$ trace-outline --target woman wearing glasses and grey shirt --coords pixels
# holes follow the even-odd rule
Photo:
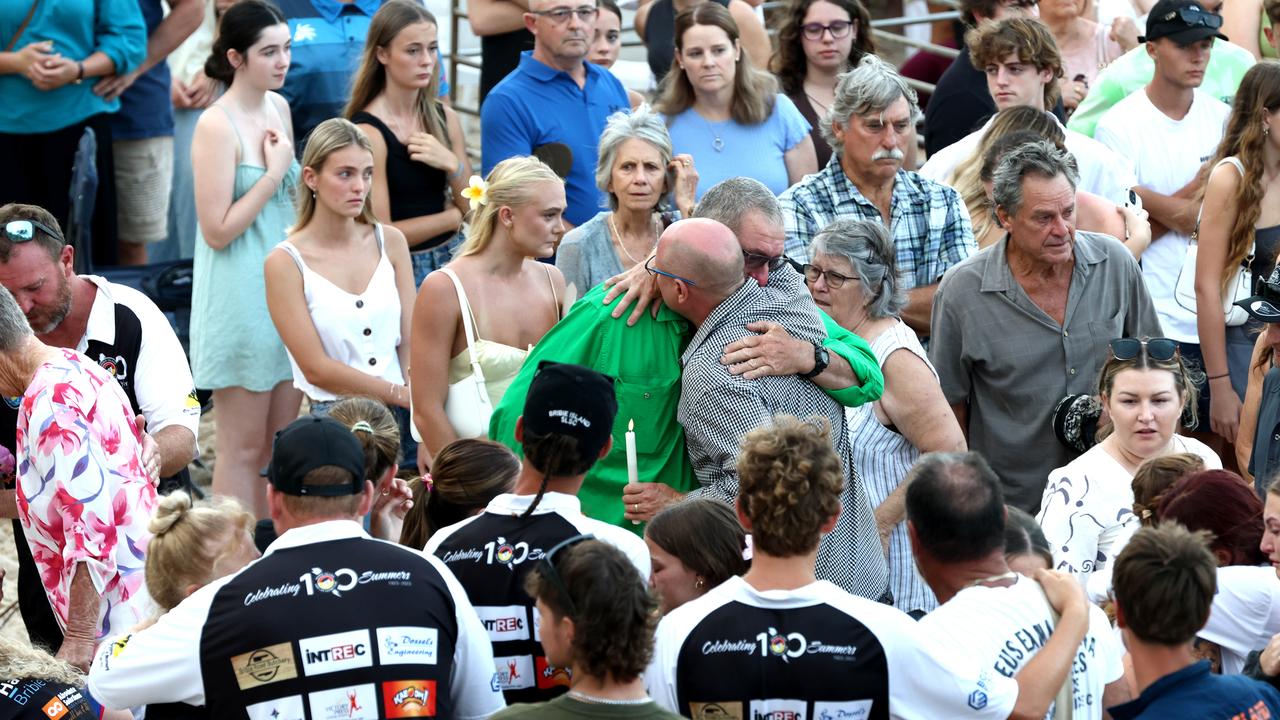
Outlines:
[[[906,302],[906,291],[899,276],[892,242],[881,222],[843,219],[833,222],[816,236],[811,247],[812,262],[804,267],[806,282],[816,304],[836,321],[868,342],[885,377],[884,394],[879,400],[846,409],[855,464],[866,487],[889,562],[890,584],[896,608],[919,616],[938,606],[935,596],[916,571],[904,520],[905,477],[922,453],[966,450],[965,438],[943,394],[936,374],[916,334],[897,315]]]

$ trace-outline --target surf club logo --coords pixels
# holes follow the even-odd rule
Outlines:
[[[486,564],[504,565],[514,571],[514,567],[528,561],[535,561],[541,559],[544,551],[540,548],[531,548],[528,543],[523,541],[510,542],[500,535],[493,541],[487,542],[483,547]]]
[[[112,374],[117,381],[122,381],[128,379],[128,366],[126,360],[121,356],[108,356],[100,352],[98,362],[100,366]]]
[[[783,634],[773,627],[769,627],[767,631],[756,635],[756,639],[759,644],[762,656],[767,657],[771,656],[779,658],[788,663],[789,659],[799,657],[805,653],[807,646],[805,636],[797,632]]]

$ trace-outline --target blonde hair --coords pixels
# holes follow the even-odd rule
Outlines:
[[[388,468],[398,466],[400,451],[400,433],[398,424],[389,409],[379,402],[366,397],[347,397],[330,407],[329,416],[349,428],[361,444],[365,456],[366,479],[376,484]]]
[[[342,118],[329,118],[314,128],[308,137],[301,164],[319,173],[330,155],[340,150],[354,145],[372,153],[372,146],[366,134],[350,121]],[[298,220],[290,232],[300,231],[310,222],[314,215],[316,202],[313,191],[304,183],[298,183],[297,202]],[[371,203],[371,193],[367,193],[357,221],[370,225],[377,222]]]
[[[471,213],[470,228],[466,240],[457,252],[457,257],[476,255],[487,249],[496,231],[498,211],[503,207],[518,207],[532,202],[533,189],[539,182],[554,182],[563,184],[563,180],[551,168],[538,158],[530,156],[516,156],[499,162],[487,175],[487,202]]]
[[[36,679],[67,684],[79,688],[85,688],[85,677],[73,666],[56,658],[40,648],[14,641],[0,642],[0,676],[7,680],[15,678],[20,679]]]
[[[420,5],[408,0],[388,0],[374,15],[370,23],[360,66],[355,76],[350,99],[342,114],[347,119],[366,109],[385,88],[387,83],[385,67],[377,57],[377,49],[388,49],[400,32],[410,25],[425,22],[439,28],[439,24],[433,14]],[[451,145],[442,117],[444,107],[438,98],[440,81],[440,62],[436,60],[428,86],[418,89],[416,100],[417,112],[425,130],[447,147]]]
[[[215,496],[200,505],[194,505],[189,495],[181,490],[161,498],[148,529],[153,536],[148,545],[145,570],[148,591],[159,606],[166,610],[172,609],[187,596],[186,588],[191,585],[203,586],[214,579],[213,574],[218,561],[235,547],[230,541],[239,534],[250,543],[254,518],[233,497]]]

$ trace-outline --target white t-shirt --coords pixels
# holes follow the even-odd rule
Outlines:
[[[1280,633],[1280,580],[1271,566],[1228,566],[1219,568],[1217,574],[1218,587],[1213,601],[1209,620],[1198,636],[1221,647],[1222,669],[1223,674],[1240,673],[1246,658],[1251,651],[1264,649],[1274,635]]]
[[[1050,114],[1064,131],[1067,150],[1075,157],[1080,175],[1078,189],[1104,198],[1120,205],[1126,201],[1129,188],[1137,183],[1135,171],[1128,159],[1092,138],[1066,128],[1056,117]],[[984,135],[994,121],[994,115],[983,127],[934,154],[917,172],[926,178],[946,184],[951,182],[954,170],[977,150]]]
[[[658,626],[654,655],[645,677],[650,696],[666,709],[692,717],[765,718],[884,717],[886,705],[889,718],[1007,718],[1017,699],[1017,682],[976,663],[960,664],[953,654],[936,650],[917,622],[895,608],[852,595],[824,580],[790,591],[758,591],[738,576],[666,615]]]
[[[1011,679],[1031,659],[1046,642],[1053,629],[1051,609],[1037,582],[1020,576],[1014,585],[1006,587],[973,586],[960,591],[952,599],[921,619],[920,626],[936,645],[950,656],[967,660]],[[1104,687],[1123,676],[1123,651],[1112,633],[1110,624],[1102,610],[1091,604],[1089,627],[1072,667],[1074,718],[1101,718],[1103,710],[1102,700]]]
[[[1136,170],[1138,184],[1159,193],[1170,195],[1183,187],[1193,179],[1203,163],[1211,159],[1222,137],[1230,107],[1219,100],[1197,89],[1190,110],[1180,121],[1170,118],[1153,105],[1144,89],[1130,94],[1105,113],[1096,125],[1095,138],[1131,161]],[[1199,343],[1195,313],[1178,305],[1174,298],[1174,290],[1188,247],[1189,237],[1171,231],[1152,243],[1142,256],[1143,274],[1165,335],[1180,342]]]
[[[1050,473],[1041,503],[1038,519],[1054,557],[1056,569],[1076,576],[1082,586],[1088,587],[1091,574],[1109,566],[1122,547],[1117,541],[1133,534],[1126,529],[1140,524],[1132,511],[1133,502],[1132,475],[1099,444],[1065,466]],[[1191,452],[1201,457],[1207,469],[1220,469],[1223,465],[1212,449],[1195,439],[1174,434],[1171,452]]]

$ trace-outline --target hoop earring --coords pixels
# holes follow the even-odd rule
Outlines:
[[[702,578],[698,578],[695,584],[695,589],[701,589],[705,586],[705,582]]]

